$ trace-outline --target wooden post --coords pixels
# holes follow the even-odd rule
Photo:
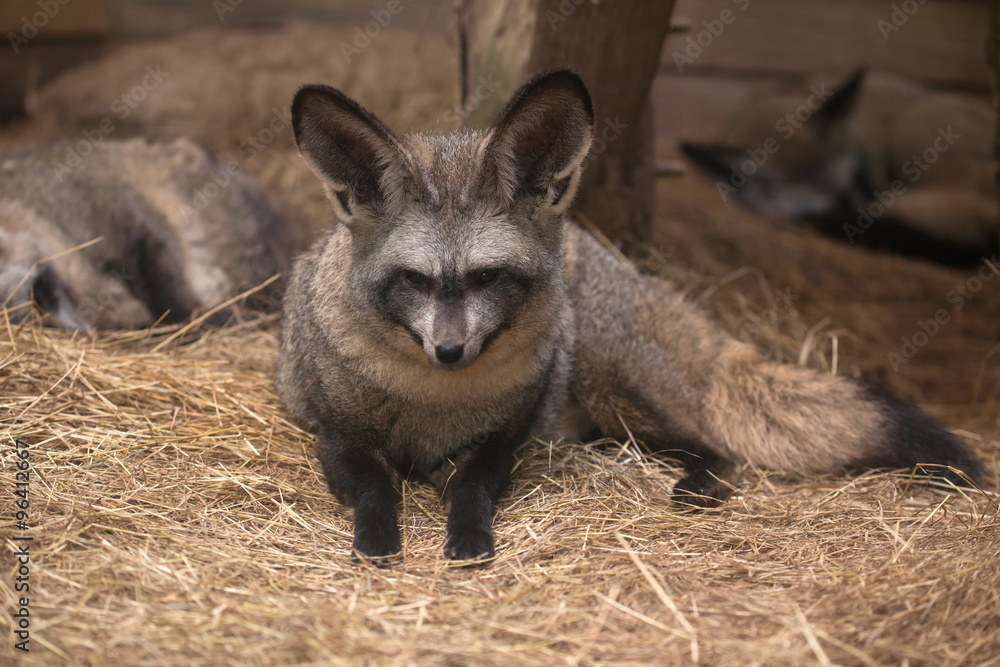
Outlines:
[[[995,127],[994,142],[994,157],[997,168],[996,179],[1000,187],[1000,0],[991,0],[989,14],[988,42],[987,55],[991,72],[991,78],[997,122]]]
[[[466,127],[488,127],[514,89],[538,72],[565,67],[573,68],[585,79],[595,104],[597,132],[584,172],[581,189],[575,207],[610,238],[626,244],[647,239],[653,213],[655,165],[650,89],[659,64],[662,43],[669,29],[674,0],[457,0],[462,86],[462,113]]]
[[[996,170],[995,177],[998,192],[1000,192],[1000,0],[991,0],[989,4],[989,21],[987,45],[987,57],[991,75],[996,123],[994,130],[994,161]],[[1000,232],[996,232],[999,237]]]

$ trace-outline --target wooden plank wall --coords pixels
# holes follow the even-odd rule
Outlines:
[[[676,0],[675,24],[688,26],[688,31],[671,34],[663,47],[661,69],[653,90],[658,137],[671,141],[680,138],[711,140],[739,109],[778,84],[816,73],[831,82],[860,65],[922,79],[931,85],[989,94],[985,52],[988,0]],[[146,39],[208,25],[271,26],[290,21],[332,21],[347,25],[362,25],[371,19],[371,11],[385,8],[386,0],[71,0],[0,0],[0,25],[4,35],[21,33],[24,22],[46,6],[58,5],[59,10],[17,54],[8,43],[0,47],[0,117],[22,108],[25,95],[65,67],[105,52],[107,45],[115,41]],[[444,34],[450,29],[452,0],[424,0],[393,19],[398,26]],[[687,53],[691,41],[704,44]]]
[[[0,45],[0,121],[23,114],[34,90],[63,70],[85,60],[102,55],[115,43],[155,38],[206,26],[272,27],[295,21],[315,21],[334,22],[349,26],[363,26],[372,19],[371,11],[385,10],[387,0],[0,0],[0,27],[5,44]],[[445,33],[449,30],[453,0],[401,0],[406,10],[392,17],[394,25],[412,30]],[[34,26],[33,17],[46,7],[53,16],[39,16],[37,32],[22,45],[15,37],[18,48],[14,49],[8,34],[21,35],[27,21]]]
[[[0,49],[0,120],[23,113],[25,96],[42,82],[83,59],[97,56],[104,52],[105,42],[112,28],[109,0],[0,0],[0,36],[4,37]]]
[[[198,27],[213,25],[246,26],[275,26],[292,21],[317,21],[338,23],[348,26],[362,26],[373,19],[371,12],[385,10],[389,0],[109,0],[113,7],[114,21],[118,30],[131,39],[162,35]],[[447,32],[452,12],[452,0],[399,0],[404,10],[392,17],[393,25],[417,31]]]
[[[729,119],[765,91],[810,77],[834,83],[860,65],[921,80],[932,86],[988,95],[990,91],[986,55],[988,0],[715,0],[677,0],[674,23],[688,30],[670,35],[664,45],[660,72],[653,90],[658,136],[662,139],[688,138],[705,141],[716,138]]]

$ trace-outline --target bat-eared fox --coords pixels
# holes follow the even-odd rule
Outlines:
[[[301,154],[324,185],[338,223],[295,263],[286,297],[276,387],[297,420],[318,430],[318,457],[333,494],[354,509],[354,553],[382,562],[402,549],[396,511],[403,476],[449,468],[441,491],[449,506],[444,554],[460,561],[493,556],[492,517],[520,446],[533,438],[634,437],[648,449],[681,461],[688,473],[674,486],[674,500],[689,506],[713,506],[731,495],[747,463],[809,475],[873,468],[911,468],[960,481],[981,476],[981,464],[951,433],[913,406],[874,386],[800,367],[769,362],[750,345],[735,340],[665,281],[641,275],[566,216],[594,133],[594,115],[588,91],[575,72],[559,71],[539,75],[515,92],[489,130],[399,136],[358,103],[333,88],[310,84],[297,92],[292,106],[294,132]]]
[[[929,90],[918,83],[890,75],[859,69],[834,88],[814,84],[808,91],[792,90],[763,97],[733,115],[719,143],[681,145],[688,157],[715,182],[721,194],[764,216],[800,218],[830,236],[858,245],[924,258],[955,266],[972,266],[996,253],[1000,244],[1000,213],[993,152],[995,111],[991,102],[966,94]]]
[[[273,212],[261,187],[246,175],[226,169],[200,147],[182,138],[169,143],[149,143],[141,139],[118,141],[106,139],[96,144],[51,143],[0,157],[0,299],[13,308],[30,300],[42,307],[54,323],[66,329],[111,329],[147,327],[158,321],[175,322],[187,318],[198,308],[206,309],[265,281],[286,266],[291,249],[280,218]],[[274,299],[254,305],[268,306]]]

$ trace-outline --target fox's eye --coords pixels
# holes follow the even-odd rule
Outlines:
[[[429,286],[429,280],[427,276],[415,271],[405,271],[403,274],[404,279],[413,286],[425,288]]]
[[[496,280],[500,272],[498,269],[487,269],[479,272],[476,276],[476,283],[481,286],[489,284]]]

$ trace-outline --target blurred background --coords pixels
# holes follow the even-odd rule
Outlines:
[[[372,20],[370,10],[385,9],[386,2],[361,2],[353,0],[223,0],[217,3],[200,0],[69,0],[52,0],[53,15],[17,54],[9,45],[0,54],[0,115],[5,118],[24,116],[34,93],[66,69],[107,54],[120,45],[160,39],[202,28],[276,29],[291,24],[333,23],[349,28]],[[414,5],[393,18],[394,27],[445,38],[453,13],[452,0],[428,0]],[[25,16],[33,24],[33,15],[42,10],[38,0],[5,0],[0,7],[0,27],[4,33],[23,33]],[[342,58],[335,44],[330,44],[332,57]]]
[[[776,83],[824,71],[836,77],[862,64],[919,80],[931,86],[981,96],[990,95],[986,50],[990,3],[986,0],[931,0],[919,3],[919,11],[906,15],[903,3],[880,0],[757,0],[735,3],[730,0],[678,0],[675,4],[672,29],[663,46],[662,64],[653,88],[658,137],[708,140],[717,136],[730,113]],[[204,27],[276,28],[293,23],[334,23],[350,28],[373,20],[369,11],[383,9],[387,3],[350,0],[220,0],[216,2],[190,0],[51,0],[57,11],[18,54],[11,48],[0,49],[0,117],[24,116],[26,105],[36,91],[65,69],[108,53],[115,45],[159,38]],[[392,26],[445,39],[452,29],[454,13],[452,0],[425,0],[394,17]],[[680,73],[670,54],[685,51],[688,36],[695,36],[728,8],[739,17]],[[0,7],[0,27],[5,35],[24,31],[24,19],[42,11],[40,0],[5,0]],[[877,22],[891,20],[894,6],[904,10],[906,24],[885,34]],[[340,55],[332,43],[333,58]]]
[[[140,136],[156,141],[188,137],[259,181],[302,247],[330,224],[330,211],[317,181],[301,162],[291,135],[288,105],[298,85],[321,82],[343,89],[400,132],[485,127],[513,89],[540,69],[569,65],[581,71],[595,99],[599,139],[593,146],[575,211],[626,252],[641,269],[674,279],[742,336],[778,357],[884,381],[911,398],[960,403],[973,412],[954,420],[995,426],[1000,391],[1000,295],[991,262],[998,238],[989,29],[997,20],[995,3],[979,0],[703,0],[610,3],[591,0],[374,0],[366,3],[343,0],[4,0],[0,21],[7,44],[0,48],[0,149],[10,151],[45,142],[69,141],[65,162],[90,142]],[[898,363],[920,325],[944,308],[951,320],[912,357]],[[896,182],[908,191],[858,236],[849,231],[880,205]],[[796,308],[767,323],[760,319],[790,289]],[[935,158],[933,169],[907,173],[916,156]],[[971,281],[980,288],[959,300],[952,292]],[[753,186],[737,184],[750,171],[759,172]],[[951,127],[962,141],[944,145]],[[915,253],[897,243],[904,238],[917,244]],[[937,250],[961,249],[959,258]]]

